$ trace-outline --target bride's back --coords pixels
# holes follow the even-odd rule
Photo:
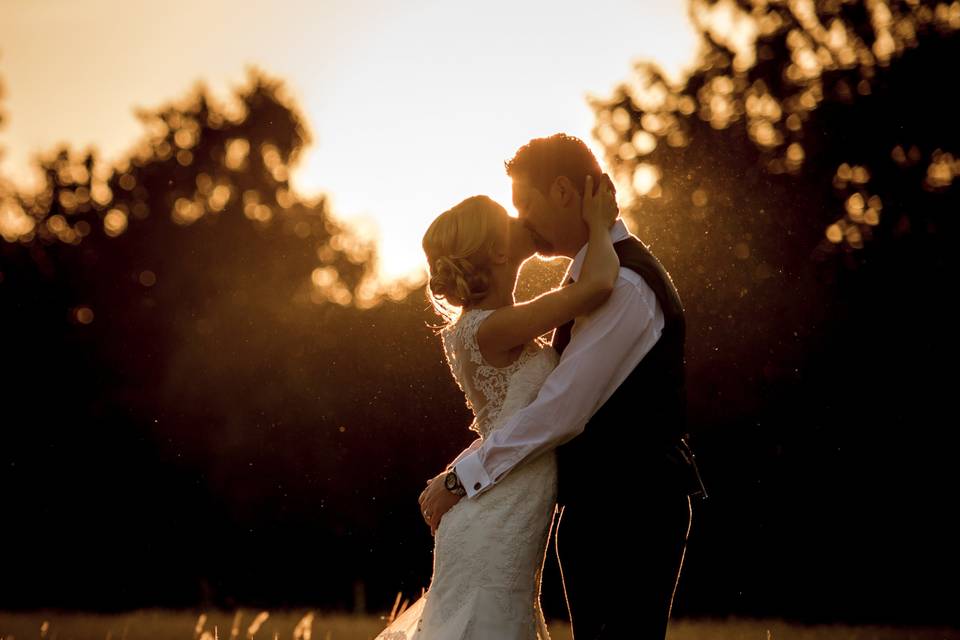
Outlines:
[[[475,419],[469,428],[485,437],[497,423],[506,404],[515,409],[527,404],[534,398],[544,377],[556,363],[556,352],[542,341],[536,341],[524,346],[520,356],[512,363],[503,367],[492,366],[481,354],[477,339],[478,327],[495,309],[473,309],[464,310],[458,320],[442,330],[441,335],[447,360],[454,378],[466,396],[467,404],[473,411]],[[524,365],[532,364],[531,360],[542,361],[544,366],[535,368],[536,372]],[[533,357],[544,350],[552,354],[539,358]],[[530,369],[530,374],[515,376],[522,369]]]

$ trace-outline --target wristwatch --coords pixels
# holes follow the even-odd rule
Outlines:
[[[466,496],[466,490],[462,485],[454,469],[451,469],[445,477],[444,484],[446,489],[455,494],[461,497]]]

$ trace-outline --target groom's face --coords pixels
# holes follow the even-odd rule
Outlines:
[[[512,193],[513,203],[518,213],[518,218],[526,228],[530,231],[538,253],[545,256],[552,256],[559,255],[556,248],[559,231],[556,226],[558,219],[551,203],[546,197],[523,176],[513,178]]]

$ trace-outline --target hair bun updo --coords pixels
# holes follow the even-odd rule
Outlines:
[[[468,306],[486,296],[489,288],[489,274],[484,270],[479,269],[466,258],[446,256],[441,256],[434,261],[429,287],[433,295],[444,299],[453,305],[461,307]]]
[[[429,270],[428,297],[437,312],[450,322],[457,316],[458,308],[467,308],[479,302],[489,294],[492,285],[491,252],[497,240],[497,229],[508,216],[504,208],[488,197],[480,195],[467,198],[452,208],[442,213],[432,222],[424,235],[422,244]]]

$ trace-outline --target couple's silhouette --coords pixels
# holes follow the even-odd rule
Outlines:
[[[706,494],[685,437],[684,312],[672,279],[649,250],[619,219],[612,185],[583,141],[558,134],[528,142],[506,163],[518,219],[484,195],[466,199],[434,220],[422,240],[430,272],[428,295],[447,323],[440,331],[448,363],[476,418],[470,427],[480,436],[427,485],[419,500],[423,517],[435,535],[433,579],[427,593],[392,622],[378,640],[516,639],[547,640],[549,636],[540,604],[541,572],[552,529],[574,638],[664,638],[692,519],[691,496]],[[514,303],[513,290],[521,263],[535,253],[572,258],[564,286],[523,304]],[[551,345],[540,338],[556,327]]]

